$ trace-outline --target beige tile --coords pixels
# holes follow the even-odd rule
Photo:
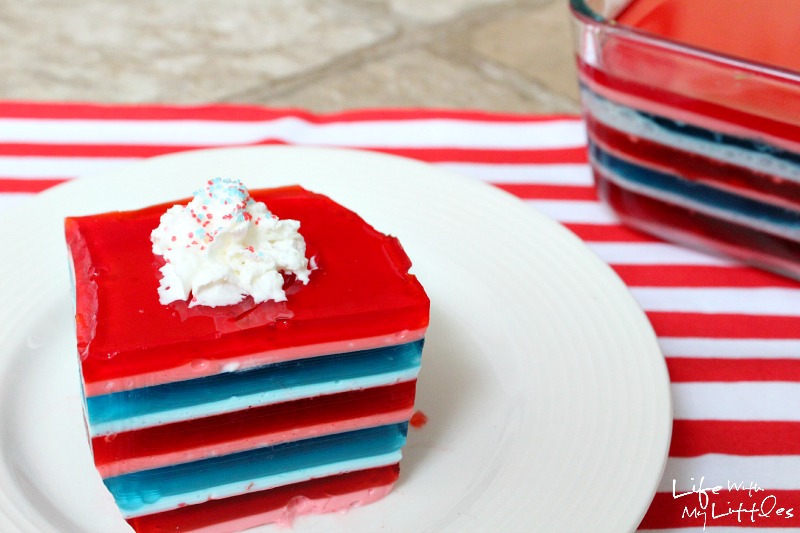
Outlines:
[[[565,18],[565,0],[231,0],[223,3],[216,0],[142,0],[136,3],[90,0],[56,1],[52,0],[0,1],[0,99],[191,103],[229,101],[300,106],[322,111],[382,106],[460,108],[530,112],[575,111],[574,88]]]
[[[75,3],[32,0],[21,2],[1,0],[0,8],[0,97],[28,99],[70,99],[74,100],[199,102],[216,100],[230,94],[309,71],[389,37],[397,30],[393,21],[351,3],[333,0],[237,0],[222,2],[214,0],[144,0],[137,2],[113,2],[101,0],[81,0]]]
[[[567,0],[552,0],[542,5],[535,5],[509,12],[498,18],[478,27],[471,37],[471,45],[476,52],[487,59],[516,70],[557,94],[566,96],[574,101],[578,100],[577,82],[574,57],[571,38]]]
[[[326,112],[350,108],[401,107],[449,108],[526,112],[539,112],[550,111],[552,104],[545,93],[540,99],[537,94],[522,94],[510,85],[501,83],[470,68],[447,61],[423,49],[419,48],[401,52],[367,63],[361,67],[339,73],[333,73],[296,90],[288,90],[283,94],[273,94],[251,95],[251,99],[273,106],[294,106]]]

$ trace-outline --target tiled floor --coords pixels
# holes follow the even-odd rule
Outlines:
[[[0,1],[0,99],[68,101],[197,103],[204,102],[242,102],[325,111],[388,106],[462,108],[524,112],[573,112],[578,110],[567,0],[225,0],[141,0],[137,2],[114,2],[107,0],[81,0],[58,2],[51,0]]]

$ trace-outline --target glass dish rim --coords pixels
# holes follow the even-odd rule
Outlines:
[[[800,72],[727,54],[672,40],[628,26],[618,25],[615,21],[600,14],[593,9],[586,0],[569,0],[570,8],[574,20],[601,26],[607,31],[619,34],[623,33],[648,45],[702,59],[724,64],[733,68],[750,71],[755,74],[779,79],[800,86]],[[627,0],[625,6],[633,0]]]

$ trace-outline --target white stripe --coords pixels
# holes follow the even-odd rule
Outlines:
[[[0,212],[5,211],[13,207],[15,207],[21,204],[34,196],[34,193],[2,193],[0,196]]]
[[[593,186],[593,180],[590,168],[587,164],[489,164],[467,163],[436,163],[435,166],[460,174],[480,179],[487,182],[507,184],[546,184],[570,186]]]
[[[592,180],[588,166],[579,164],[515,165],[456,163],[435,163],[436,166],[456,173],[494,183],[546,184],[572,186],[592,186]],[[31,178],[72,177],[110,168],[118,164],[126,164],[140,160],[140,158],[106,157],[58,157],[36,156],[0,156],[0,176]]]
[[[731,266],[735,263],[686,248],[666,243],[623,243],[590,242],[586,244],[600,257],[609,264],[622,265],[696,265]]]
[[[701,383],[673,383],[671,387],[673,402],[674,418],[686,420],[793,421],[800,421],[800,383],[788,382],[738,382],[732,383],[705,382]],[[800,488],[800,476],[798,476],[798,485]]]
[[[668,287],[664,288],[634,287],[629,289],[639,304],[647,311],[670,312],[723,313],[753,315],[800,316],[800,289],[775,288],[690,288]]]
[[[595,201],[546,200],[526,200],[525,202],[532,206],[546,215],[562,223],[585,223],[592,224],[613,225],[620,224],[619,220],[610,209],[603,204]]]
[[[140,158],[116,158],[110,157],[106,158],[74,157],[0,157],[0,176],[7,177],[35,179],[67,178],[102,172],[140,160]]]
[[[424,119],[393,121],[373,121],[314,124],[295,117],[285,117],[268,121],[242,122],[199,120],[114,120],[0,119],[0,141],[58,144],[62,143],[95,144],[162,145],[174,146],[197,145],[232,145],[274,139],[303,144],[359,147],[438,147],[524,149],[564,148],[586,146],[585,126],[581,120],[559,120],[539,122],[486,122],[450,119]]]
[[[800,340],[794,339],[716,339],[698,338],[660,337],[658,341],[664,356],[675,357],[699,358],[764,359],[800,359]]]
[[[691,491],[693,483],[697,490],[703,477],[702,487],[708,489],[711,498],[710,489],[719,486],[723,487],[716,496],[722,496],[728,492],[729,481],[734,492],[742,482],[748,489],[751,483],[766,490],[752,493],[758,502],[772,490],[793,490],[800,489],[800,456],[740,456],[717,454],[707,454],[702,456],[687,458],[677,458],[673,457],[668,459],[664,475],[659,483],[658,492],[672,493],[672,484],[675,479],[675,494]],[[696,503],[699,495],[694,494],[677,499],[676,503],[684,500]],[[791,505],[797,505],[800,509],[800,502],[785,502]],[[721,505],[726,502],[721,497]]]

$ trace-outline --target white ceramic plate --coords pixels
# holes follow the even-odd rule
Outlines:
[[[266,147],[199,151],[157,158],[99,176],[84,178],[46,192],[0,219],[0,287],[0,531],[113,533],[127,530],[92,466],[82,420],[67,265],[62,226],[63,216],[135,208],[187,196],[206,179],[219,175],[240,178],[252,188],[295,183],[325,194],[359,213],[380,230],[399,236],[432,300],[432,313],[416,405],[429,417],[428,425],[410,432],[399,483],[388,499],[347,513],[298,518],[295,531],[400,532],[445,531],[585,531],[618,533],[635,529],[649,504],[663,470],[670,436],[671,408],[665,365],[648,322],[619,279],[572,234],[518,200],[487,185],[409,160],[353,151]]]

